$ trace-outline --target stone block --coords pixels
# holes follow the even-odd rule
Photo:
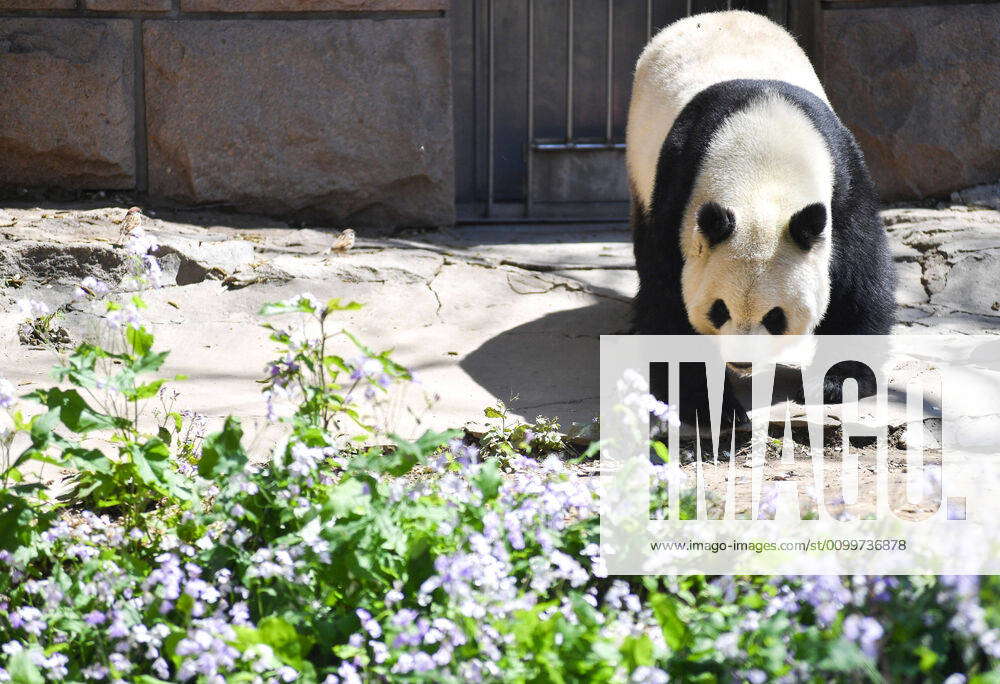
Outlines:
[[[42,10],[77,9],[77,0],[0,0],[0,10]]]
[[[857,137],[884,200],[901,200],[940,196],[981,183],[994,182],[1000,175],[1000,71],[1000,4],[984,3],[826,10],[823,16],[823,81],[836,112]]]
[[[134,137],[133,56],[132,26],[128,20],[0,18],[0,83],[5,84],[0,102],[0,186],[54,186],[70,188],[120,189],[133,187],[135,172]]]
[[[149,12],[166,12],[172,9],[172,0],[84,0],[86,9],[94,11]]]
[[[230,0],[181,0],[181,10],[188,12],[259,12],[336,11],[424,11],[447,10],[448,0],[245,0],[237,3]]]
[[[146,98],[150,193],[186,203],[222,204],[273,215],[320,218],[339,224],[386,226],[426,226],[452,223],[454,214],[454,172],[447,19],[426,19],[281,21],[145,21]]]

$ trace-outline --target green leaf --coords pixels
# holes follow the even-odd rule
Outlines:
[[[487,407],[484,411],[485,416],[489,418],[500,419],[504,419],[504,414],[500,412],[500,411],[493,407]]]
[[[365,345],[355,336],[347,330],[342,330],[341,333],[349,339],[355,346],[360,351],[366,356],[374,358],[380,356]]]
[[[647,666],[651,666],[655,663],[654,654],[654,649],[652,641],[647,634],[643,634],[639,637],[633,636],[626,637],[621,646],[620,651],[627,666],[629,673],[638,667]]]
[[[671,596],[656,592],[649,597],[649,602],[655,616],[661,627],[667,645],[674,651],[680,650],[686,644],[688,637],[687,627],[683,620],[679,617],[677,601]]]
[[[125,335],[126,340],[134,355],[138,357],[143,357],[151,350],[154,339],[153,335],[147,331],[142,327],[136,327],[129,325],[126,330]]]
[[[915,654],[918,655],[919,661],[919,667],[922,672],[928,672],[932,670],[939,658],[938,654],[926,646],[922,645],[915,649]]]
[[[317,311],[312,300],[300,297],[297,297],[290,300],[281,302],[272,302],[264,304],[260,310],[258,315],[267,316],[289,313],[295,313],[316,314]]]
[[[324,519],[337,518],[342,518],[363,509],[367,506],[370,496],[366,493],[364,484],[357,479],[350,478],[330,489],[327,500],[323,507]]]
[[[651,444],[656,454],[661,460],[664,463],[668,463],[670,459],[668,448],[664,445],[662,441],[654,440]]]
[[[112,475],[114,464],[101,451],[94,449],[73,448],[62,451],[67,464],[79,471],[97,473],[108,475]]]
[[[152,382],[138,386],[134,391],[129,393],[129,399],[146,399],[155,396],[165,382],[165,379],[159,379]]]
[[[502,480],[495,460],[491,460],[484,463],[474,478],[473,481],[483,494],[484,502],[496,498],[502,483]]]
[[[460,436],[463,432],[454,430],[437,433],[427,430],[415,443],[403,439],[397,435],[393,434],[388,435],[397,447],[391,454],[383,454],[371,464],[374,468],[394,476],[401,476],[406,474],[419,462],[425,461],[437,448]]]
[[[132,459],[141,480],[147,484],[159,488],[166,487],[165,472],[168,466],[169,458],[169,449],[165,443],[158,438],[153,438],[143,444],[140,448],[131,450]]]
[[[357,310],[361,309],[363,305],[355,301],[351,301],[345,304],[341,304],[341,300],[338,298],[331,298],[326,304],[324,312],[324,316],[334,312],[343,311]]]
[[[207,479],[212,479],[242,470],[247,461],[246,453],[241,444],[243,433],[239,418],[231,416],[226,418],[222,431],[211,434],[204,439],[201,458],[198,464],[198,471],[201,476]]]
[[[44,679],[38,668],[33,664],[27,651],[23,650],[10,657],[7,663],[6,669],[10,677],[10,681],[15,684],[44,684]]]
[[[165,351],[164,352],[146,353],[133,364],[132,371],[136,374],[155,371],[159,369],[163,364],[169,352]]]
[[[831,644],[826,656],[816,664],[825,669],[841,672],[853,672],[864,671],[871,682],[880,682],[884,681],[882,677],[878,672],[872,660],[865,655],[856,644],[841,638]]]
[[[257,629],[262,642],[270,646],[278,658],[284,663],[293,667],[300,666],[303,658],[309,647],[309,640],[304,633],[300,634],[291,624],[278,616],[270,615],[259,621]]]
[[[30,422],[30,433],[32,441],[32,446],[38,449],[43,448],[49,444],[53,437],[53,431],[59,420],[59,408],[54,408],[45,413],[33,416]],[[44,402],[46,399],[34,396],[35,399]]]
[[[132,422],[126,419],[101,413],[93,410],[76,390],[63,390],[56,388],[41,390],[34,392],[31,396],[45,404],[51,410],[58,409],[60,421],[70,430],[76,433],[85,433],[97,430],[111,430],[130,427]]]

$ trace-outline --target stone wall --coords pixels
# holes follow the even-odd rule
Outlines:
[[[835,110],[857,137],[885,201],[947,196],[952,191],[1000,179],[1000,3],[983,3],[892,6],[881,2],[865,8],[861,2],[824,2],[819,41],[823,80]]]
[[[454,165],[447,0],[0,0],[0,186],[130,190],[185,204],[225,205],[268,214],[364,226],[425,226],[450,224],[454,218]]]

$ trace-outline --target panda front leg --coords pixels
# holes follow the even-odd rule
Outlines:
[[[877,391],[877,379],[872,369],[863,363],[852,361],[841,361],[830,368],[824,376],[823,385],[823,400],[825,404],[838,404],[843,403],[843,391],[844,383],[848,380],[854,380],[857,385],[857,398],[861,399],[875,395]]]
[[[694,364],[686,368],[681,368],[676,401],[670,401],[669,388],[669,363],[652,363],[650,367],[650,392],[658,400],[677,407],[680,420],[689,426],[697,426],[701,436],[708,437],[712,432],[710,405],[710,395],[707,378],[702,364]],[[732,371],[727,368],[723,388],[720,423],[723,431],[750,426],[750,419],[736,395],[732,380]]]

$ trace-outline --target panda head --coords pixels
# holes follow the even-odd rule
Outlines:
[[[774,203],[762,210],[751,207],[728,207],[713,200],[700,205],[682,277],[684,301],[690,323],[701,334],[807,335],[812,333],[824,316],[830,297],[829,262],[830,258],[829,213],[824,203],[816,202],[790,210],[785,202]]]

